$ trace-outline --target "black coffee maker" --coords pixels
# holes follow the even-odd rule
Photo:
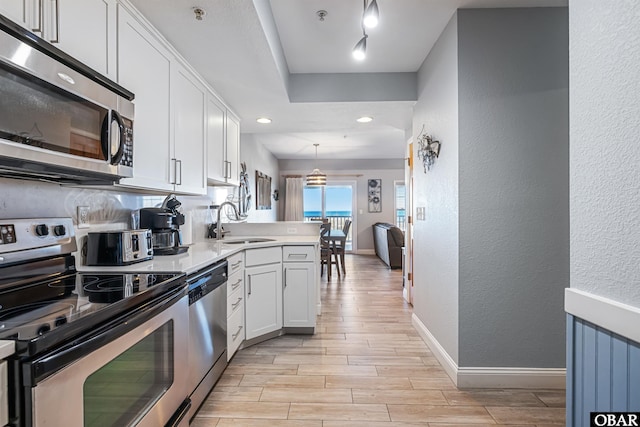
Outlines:
[[[176,210],[182,205],[172,194],[166,198],[161,207],[157,208],[144,208],[140,209],[140,228],[150,228],[152,232],[152,242],[154,255],[174,255],[188,251],[188,246],[182,246],[182,241],[179,226],[185,223],[185,219],[184,215]]]

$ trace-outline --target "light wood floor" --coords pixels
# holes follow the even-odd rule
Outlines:
[[[457,390],[411,325],[411,307],[402,298],[402,275],[400,270],[390,270],[374,256],[347,255],[347,276],[340,279],[333,270],[332,280],[327,283],[326,272],[322,280],[322,316],[318,317],[317,331],[314,336],[287,335],[244,349],[237,353],[192,423],[191,427],[259,426],[296,427],[378,427],[492,425],[564,425],[565,392],[548,390]]]

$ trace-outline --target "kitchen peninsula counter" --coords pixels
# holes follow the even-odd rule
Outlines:
[[[96,266],[77,265],[78,271],[100,271],[137,273],[152,272],[183,272],[187,274],[193,273],[211,264],[224,259],[238,252],[248,249],[278,246],[305,245],[317,245],[319,240],[318,236],[290,235],[286,236],[236,236],[219,241],[213,240],[192,244],[186,253],[174,255],[157,255],[151,260],[118,267]],[[251,243],[230,243],[249,241],[253,239],[268,240]]]

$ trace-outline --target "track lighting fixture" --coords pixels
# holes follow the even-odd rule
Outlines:
[[[379,19],[379,11],[377,3],[377,0],[372,0],[367,4],[367,0],[363,0],[363,14],[361,23],[363,36],[354,47],[352,53],[354,58],[358,60],[363,60],[366,56],[366,41],[368,37],[364,28],[372,28],[378,25]]]

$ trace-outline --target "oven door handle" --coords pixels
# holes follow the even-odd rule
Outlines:
[[[75,339],[54,352],[32,362],[31,369],[32,387],[39,382],[73,362],[94,351],[123,335],[168,309],[186,295],[186,287],[180,287],[169,294],[159,301],[150,301],[132,312],[127,313],[112,320],[90,333]]]

